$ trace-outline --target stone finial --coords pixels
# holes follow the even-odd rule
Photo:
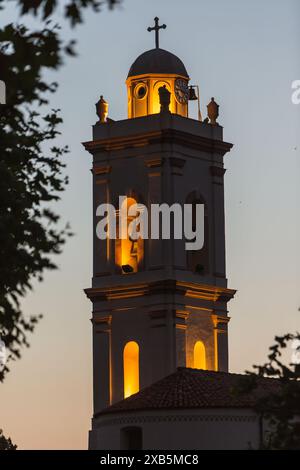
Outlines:
[[[164,85],[158,89],[160,104],[160,112],[171,112],[169,111],[170,99],[171,94],[169,91],[166,87],[166,85]]]
[[[219,115],[219,105],[216,103],[214,98],[212,96],[211,101],[207,106],[208,115],[210,122],[210,124],[215,125],[217,124],[217,119]]]
[[[100,99],[96,104],[96,112],[99,118],[101,123],[103,123],[107,122],[108,113],[108,109],[109,105],[108,104],[104,99],[102,95],[101,94]]]

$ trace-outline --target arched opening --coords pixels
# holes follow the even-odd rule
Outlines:
[[[152,112],[153,114],[160,113],[160,104],[159,93],[158,91],[160,87],[166,86],[167,89],[170,93],[171,91],[170,83],[167,81],[159,81],[155,83],[153,88],[152,105]],[[170,111],[174,113],[174,109],[172,109],[172,106],[170,102]]]
[[[143,448],[142,437],[142,428],[134,426],[130,427],[126,427],[121,429],[121,450],[142,450]]]
[[[193,367],[196,369],[201,369],[206,370],[206,353],[204,343],[201,341],[197,341],[194,346],[194,355],[193,353],[194,362]]]
[[[116,264],[121,267],[123,274],[128,274],[137,272],[141,267],[144,257],[144,241],[141,237],[136,240],[130,238],[128,234],[128,229],[131,223],[136,217],[128,215],[128,212],[131,206],[136,205],[137,201],[132,197],[127,197],[123,202],[121,209],[121,213],[123,210],[127,211],[127,226],[126,230],[127,238],[117,238],[115,246],[115,256]],[[120,221],[120,215],[119,213],[117,228],[117,233],[119,233]],[[137,216],[138,218],[138,211]]]
[[[209,262],[209,223],[208,210],[207,205],[204,199],[200,196],[197,197],[195,190],[186,198],[186,203],[192,205],[192,224],[193,232],[196,228],[196,204],[204,204],[204,246],[199,250],[192,251],[194,250],[187,251],[187,265],[188,269],[199,275],[204,275],[209,274],[210,269]]]
[[[124,399],[139,391],[139,348],[138,344],[134,341],[130,341],[125,345],[123,353],[123,359],[124,381]]]

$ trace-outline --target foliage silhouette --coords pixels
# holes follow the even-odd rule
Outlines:
[[[291,450],[300,449],[300,349],[300,333],[275,336],[275,342],[269,349],[268,361],[262,366],[254,366],[254,372],[248,371],[239,385],[235,393],[248,393],[254,390],[258,386],[259,380],[263,377],[277,379],[278,386],[273,388],[273,390],[263,396],[257,401],[256,410],[260,414],[263,426],[266,431],[261,441],[261,448],[273,450]],[[290,363],[286,364],[282,356],[289,346],[293,346],[294,352]]]
[[[20,358],[22,348],[29,345],[29,334],[33,332],[41,316],[26,316],[21,309],[21,300],[32,288],[34,279],[41,281],[45,271],[57,268],[52,256],[60,253],[67,238],[71,234],[69,226],[61,227],[59,215],[53,210],[53,205],[58,200],[68,181],[64,171],[65,165],[62,159],[68,151],[67,146],[57,146],[56,141],[62,120],[57,109],[51,109],[51,96],[57,89],[57,83],[46,81],[47,71],[59,70],[67,56],[75,56],[75,41],[63,42],[60,27],[56,21],[56,12],[63,7],[63,16],[62,23],[66,22],[73,27],[83,22],[83,13],[90,8],[97,13],[104,4],[112,8],[120,1],[116,0],[107,0],[100,2],[93,0],[67,0],[63,2],[55,0],[0,0],[0,11],[13,4],[19,11],[19,23],[10,23],[0,28],[0,79],[6,83],[6,105],[0,105],[0,301],[0,337],[5,343],[8,359],[6,365],[0,367],[0,382],[9,370],[8,362]],[[23,17],[30,15],[40,19],[40,28],[30,29],[21,23]],[[1,431],[0,438],[0,447],[10,449],[15,448],[10,439],[6,440]]]

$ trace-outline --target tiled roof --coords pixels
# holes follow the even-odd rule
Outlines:
[[[214,408],[249,408],[253,407],[258,399],[269,392],[276,392],[280,386],[278,380],[266,378],[259,378],[257,382],[258,386],[250,392],[237,393],[236,389],[241,385],[242,381],[247,376],[222,372],[216,372],[185,368],[179,368],[176,372],[145,388],[126,399],[112,405],[100,412],[95,416],[111,413],[137,411],[141,410]]]

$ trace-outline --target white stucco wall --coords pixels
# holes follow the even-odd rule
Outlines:
[[[249,409],[206,409],[202,410],[183,410],[155,411],[115,414],[103,416],[94,421],[92,430],[90,434],[90,449],[115,450],[120,449],[120,439],[121,429],[127,426],[138,426],[142,428],[143,436],[143,449],[162,450],[203,450],[224,449],[245,450],[250,448],[255,449],[259,447],[259,420],[257,414]]]

